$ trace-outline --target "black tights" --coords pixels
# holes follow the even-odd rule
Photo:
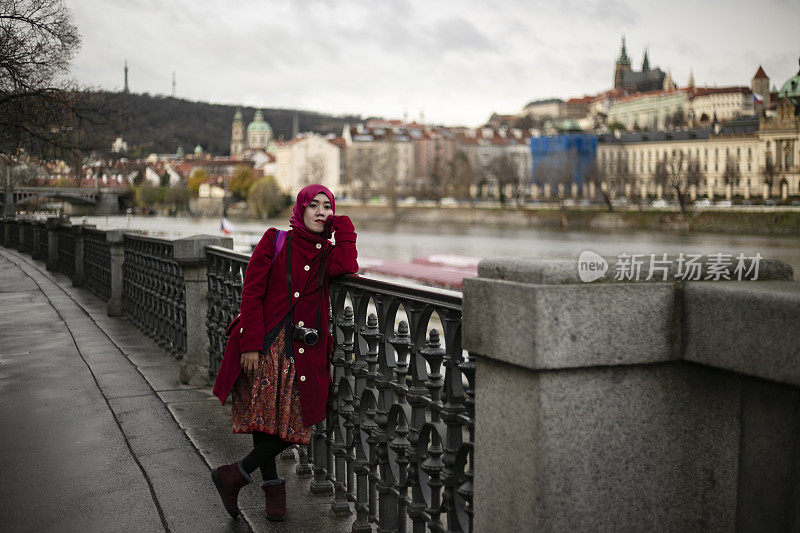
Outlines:
[[[276,435],[253,431],[252,435],[253,437],[254,448],[242,461],[242,467],[249,475],[258,468],[260,468],[263,480],[274,480],[278,478],[275,460],[275,457],[285,449],[293,444],[282,440]]]

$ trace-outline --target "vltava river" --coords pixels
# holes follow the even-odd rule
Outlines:
[[[700,254],[729,253],[736,256],[740,253],[750,256],[760,253],[762,257],[784,261],[793,266],[796,279],[800,270],[800,239],[795,237],[711,234],[640,231],[563,231],[533,228],[473,226],[448,223],[432,224],[362,222],[356,225],[359,254],[367,257],[403,260],[434,254],[452,254],[477,257],[529,257],[575,259],[585,250],[591,250],[603,256],[613,257],[621,253],[638,254],[667,254],[671,257],[683,253]],[[133,229],[146,230],[152,235],[172,237],[200,234],[221,235],[219,218],[180,218],[156,216],[111,216],[107,217],[86,217],[86,223],[95,224],[102,229]],[[261,234],[269,227],[288,229],[288,220],[234,222],[234,244],[239,251],[248,249],[249,234]],[[72,217],[73,224],[80,224],[83,217]]]

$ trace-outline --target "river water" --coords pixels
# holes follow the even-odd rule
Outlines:
[[[758,253],[765,258],[781,260],[793,266],[796,279],[800,273],[800,239],[796,237],[739,235],[641,231],[565,231],[531,228],[460,225],[449,223],[433,224],[411,223],[359,222],[357,226],[359,256],[399,260],[406,260],[434,254],[450,254],[485,258],[492,257],[527,257],[577,259],[581,252],[589,250],[603,256],[614,257],[621,253],[636,254],[669,254],[670,259],[682,252],[688,254],[727,254],[753,256]],[[160,216],[123,216],[102,217],[73,217],[73,225],[83,220],[102,229],[133,229],[144,230],[155,236],[175,237],[196,234],[221,235],[219,218],[180,218]],[[249,250],[249,243],[269,227],[288,229],[288,220],[277,220],[234,222],[234,246],[240,250]]]

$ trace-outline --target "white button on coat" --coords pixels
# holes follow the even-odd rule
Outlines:
[[[310,270],[310,266],[309,265],[305,265],[304,268],[305,271],[309,271]]]
[[[300,294],[299,292],[295,292],[294,295],[295,298],[297,298],[301,295]]]
[[[297,325],[299,326],[297,327],[302,327],[304,326],[304,322],[303,321],[299,321]]]
[[[244,333],[243,332],[243,328],[240,328],[240,334]]]
[[[302,347],[298,349],[298,353],[303,354],[304,352],[304,347],[303,349]]]
[[[317,242],[316,247],[317,249],[321,249],[322,247],[322,245],[318,243]]]
[[[307,378],[303,375],[300,376],[300,381],[305,381],[306,379]]]

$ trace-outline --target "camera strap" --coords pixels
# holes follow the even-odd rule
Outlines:
[[[287,286],[290,306],[289,317],[291,325],[294,326],[293,314],[292,289],[291,285],[292,279],[292,232],[290,231],[287,236],[286,243],[287,250],[286,273]],[[321,317],[322,295],[322,291],[324,276],[324,269],[327,249],[323,246],[323,251],[320,265],[318,273],[318,284],[319,298],[317,312],[317,320],[316,329],[321,332]]]

